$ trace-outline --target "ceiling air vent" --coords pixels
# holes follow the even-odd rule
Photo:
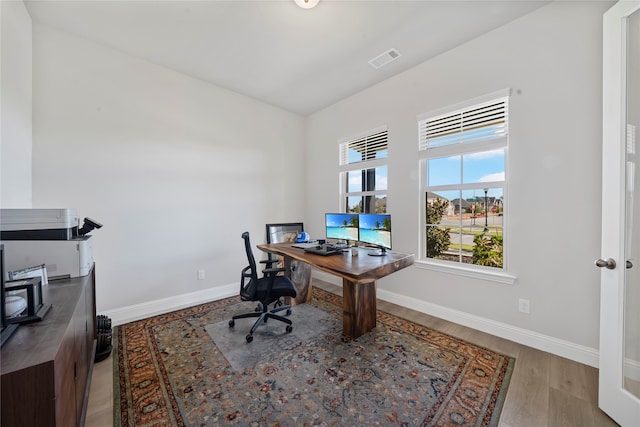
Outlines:
[[[384,66],[400,57],[402,55],[395,49],[391,49],[368,61],[368,62],[374,69],[378,69]]]

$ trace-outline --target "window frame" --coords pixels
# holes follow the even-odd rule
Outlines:
[[[385,125],[348,137],[342,138],[338,141],[339,157],[339,163],[340,209],[343,212],[348,212],[349,207],[347,201],[349,197],[365,197],[370,196],[375,199],[378,195],[387,197],[387,204],[385,212],[389,212],[388,201],[388,186],[383,190],[348,191],[348,173],[361,172],[382,167],[387,167],[387,180],[388,178],[388,143],[389,139],[387,126]],[[359,140],[375,136],[384,132],[385,144],[387,156],[380,158],[350,162],[346,161],[347,157],[344,153],[344,146]]]
[[[433,187],[428,186],[428,160],[458,155],[460,156],[495,150],[504,150],[505,166],[505,174],[504,181],[497,181],[465,184],[461,180],[459,184],[437,186],[437,191],[446,191],[450,190],[463,191],[467,189],[488,188],[501,188],[504,202],[503,208],[505,213],[503,220],[502,232],[504,237],[510,237],[508,226],[509,200],[508,194],[509,174],[509,132],[508,128],[510,119],[508,111],[509,107],[510,89],[504,89],[417,116],[418,128],[419,172],[419,257],[415,263],[417,267],[446,273],[456,274],[467,277],[483,279],[510,285],[515,283],[516,277],[509,272],[509,238],[504,238],[503,243],[503,261],[502,268],[485,266],[432,258],[427,258],[426,225],[426,214],[427,192],[434,192]],[[505,135],[473,141],[452,143],[452,144],[428,147],[424,141],[421,126],[423,121],[463,110],[468,110],[485,103],[506,100],[506,123],[507,129]]]

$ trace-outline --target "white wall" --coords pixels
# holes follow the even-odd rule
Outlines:
[[[394,219],[394,248],[418,253],[418,179],[416,115],[507,87],[512,88],[509,187],[509,270],[519,278],[512,286],[436,272],[415,266],[380,281],[379,293],[489,322],[589,349],[598,349],[599,275],[591,263],[599,256],[601,93],[601,20],[609,2],[556,2],[307,118],[306,125],[302,118],[61,32],[34,23],[33,48],[33,207],[74,207],[106,225],[94,233],[98,274],[98,311],[118,308],[182,295],[237,283],[237,273],[244,263],[238,234],[247,229],[261,241],[265,222],[303,220],[313,236],[323,234],[323,212],[338,209],[337,139],[386,124],[390,131],[389,207]],[[531,299],[531,315],[517,313],[517,298]],[[206,269],[207,279],[196,281],[196,269]],[[3,60],[5,56],[5,5],[3,1]],[[30,161],[14,158],[14,164],[27,167]],[[24,18],[19,32],[27,33]],[[18,84],[29,85],[23,74]],[[3,120],[5,98],[3,73]]]
[[[32,137],[32,28],[31,19],[22,1],[1,1],[0,6],[0,38],[1,42],[0,91],[1,95],[0,118],[0,208],[30,208],[32,203],[32,177],[31,173]]]
[[[33,207],[76,207],[81,216],[88,216],[104,224],[103,229],[93,231],[97,278],[97,304],[100,311],[129,306],[233,284],[234,288],[247,261],[240,236],[243,231],[251,231],[253,244],[264,242],[265,223],[302,220],[303,207],[291,198],[303,192],[302,177],[304,123],[301,117],[57,30],[34,22],[33,35],[34,124],[33,129]],[[197,281],[197,269],[206,270],[206,280]]]
[[[417,132],[416,116],[504,88],[511,88],[508,208],[508,245],[509,271],[518,277],[514,286],[432,271],[416,265],[379,281],[381,294],[413,298],[416,306],[434,304],[439,309],[475,318],[536,336],[541,334],[548,341],[558,340],[586,351],[598,348],[599,314],[599,273],[592,261],[599,257],[601,169],[602,14],[612,4],[601,2],[554,2],[519,19],[309,117],[307,123],[307,222],[312,235],[323,234],[323,212],[338,210],[338,139],[382,125],[388,125],[390,143],[388,208],[392,216],[394,249],[417,254],[420,228],[418,219],[419,199]],[[530,299],[531,315],[518,313],[518,298]],[[318,172],[328,176],[324,182],[312,179]]]

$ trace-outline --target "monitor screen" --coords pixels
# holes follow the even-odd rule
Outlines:
[[[359,241],[365,243],[374,245],[391,250],[391,218],[390,214],[359,214]]]
[[[325,213],[326,235],[327,239],[351,240],[356,241],[358,240],[358,214],[340,213]]]

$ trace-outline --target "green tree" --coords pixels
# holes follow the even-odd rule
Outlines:
[[[449,248],[450,242],[450,228],[446,228],[436,227],[440,224],[449,204],[448,200],[439,198],[437,198],[431,201],[427,201],[426,211],[427,215],[426,219],[427,223],[426,239],[427,241],[426,255],[430,258],[436,258],[443,252]]]

